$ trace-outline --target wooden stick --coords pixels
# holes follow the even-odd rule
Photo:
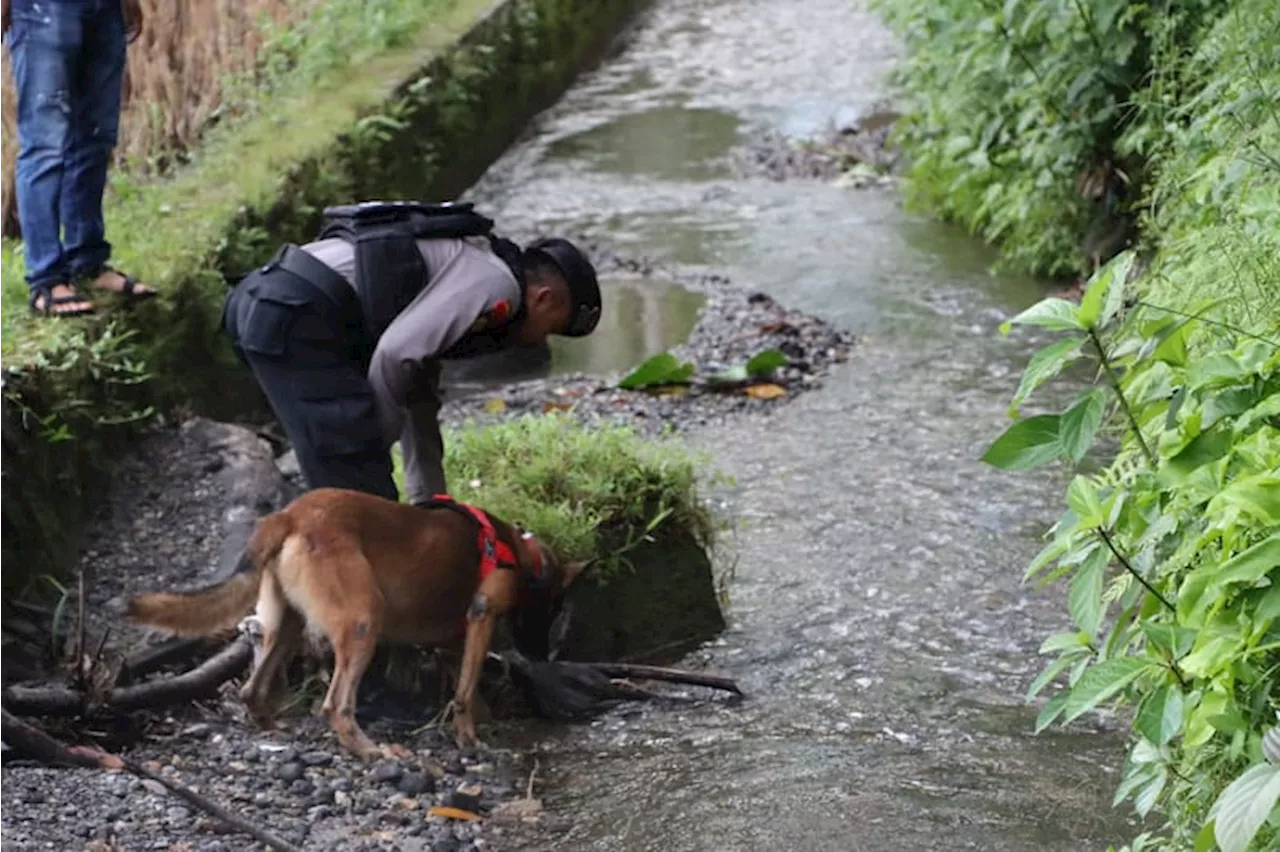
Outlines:
[[[96,767],[100,764],[96,759],[70,750],[65,746],[44,732],[12,714],[6,709],[0,708],[0,732],[5,742],[17,751],[47,764],[57,766]]]
[[[191,638],[172,637],[148,647],[126,658],[117,676],[116,687],[123,687],[167,665],[190,661],[210,644],[204,637]]]
[[[602,662],[583,663],[606,675],[612,677],[645,679],[704,686],[729,692],[739,695],[744,694],[734,681],[730,678],[669,668],[635,664]]]
[[[252,659],[252,647],[248,637],[240,637],[196,669],[177,676],[112,690],[100,701],[90,705],[88,712],[125,712],[138,709],[163,706],[212,694],[227,680],[241,673]],[[80,714],[87,696],[83,692],[65,687],[36,687],[12,686],[3,691],[3,704],[13,711],[27,715],[66,716]]]
[[[88,672],[86,668],[86,581],[84,572],[82,568],[78,573],[77,599],[77,636],[75,650],[77,685],[81,693],[88,694],[89,690]]]
[[[230,812],[191,789],[166,778],[129,759],[120,757],[119,759],[128,771],[159,783],[175,795],[185,800],[198,808],[281,852],[302,852],[301,848],[279,838],[265,830]]]
[[[230,812],[195,791],[152,771],[132,760],[88,747],[68,747],[37,728],[0,708],[3,719],[3,739],[21,752],[50,765],[90,768],[125,769],[134,774],[158,782],[172,793],[229,825],[282,852],[302,852],[299,848],[254,825],[243,818]]]

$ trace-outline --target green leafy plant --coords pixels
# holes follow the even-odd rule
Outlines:
[[[652,356],[619,381],[618,387],[630,390],[688,384],[698,370],[693,363],[679,360],[668,351]],[[758,352],[745,362],[706,376],[706,382],[712,386],[734,385],[767,377],[775,370],[789,363],[787,356],[775,347]]]
[[[1280,341],[1221,326],[1209,317],[1213,302],[1173,312],[1145,303],[1123,308],[1134,257],[1124,252],[1093,276],[1079,306],[1057,298],[1040,301],[1001,327],[1032,326],[1064,334],[1032,357],[1010,408],[1014,416],[1038,387],[1078,361],[1092,361],[1101,387],[1086,388],[1065,411],[1020,418],[990,445],[983,460],[1004,470],[1025,470],[1060,461],[1075,465],[1104,433],[1118,433],[1123,451],[1111,470],[1074,476],[1066,492],[1067,511],[1052,528],[1050,541],[1027,569],[1026,577],[1068,582],[1068,609],[1077,629],[1047,638],[1040,651],[1053,657],[1029,688],[1028,699],[1050,692],[1035,724],[1038,731],[1118,700],[1134,704],[1133,740],[1115,802],[1131,798],[1141,816],[1163,806],[1175,836],[1211,836],[1225,850],[1242,850],[1253,840],[1263,849],[1280,827],[1269,770],[1243,768],[1261,754],[1263,730],[1280,713]],[[1212,343],[1211,354],[1193,358],[1188,342],[1193,331]],[[1205,835],[1209,805],[1220,793],[1217,834]]]
[[[619,381],[618,386],[624,389],[631,390],[660,386],[686,383],[694,375],[695,367],[691,362],[682,362],[668,351],[652,356]]]

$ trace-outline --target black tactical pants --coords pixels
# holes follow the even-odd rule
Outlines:
[[[391,457],[381,432],[372,389],[367,380],[359,345],[361,316],[358,298],[342,278],[311,256],[294,247],[286,245],[271,263],[245,277],[227,297],[222,323],[241,358],[247,363],[288,435],[309,488],[334,487],[358,490],[395,500],[399,499],[392,478]]]

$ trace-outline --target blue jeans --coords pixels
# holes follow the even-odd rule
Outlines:
[[[17,91],[17,125],[19,152],[16,167],[16,195],[24,245],[27,284],[33,289],[64,283],[82,275],[98,275],[111,253],[105,237],[102,203],[110,154],[117,141],[126,53],[126,32],[120,0],[12,0],[10,29],[6,34]]]

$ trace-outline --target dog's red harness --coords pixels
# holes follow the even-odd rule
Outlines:
[[[519,561],[512,547],[497,536],[495,528],[487,513],[475,506],[458,502],[446,494],[437,494],[425,503],[417,504],[421,508],[445,508],[461,513],[476,522],[479,528],[477,541],[480,558],[479,579],[482,584],[496,569],[518,571]],[[533,549],[534,557],[532,586],[536,588],[545,579],[541,550],[535,545]],[[517,604],[521,605],[527,602],[531,589],[522,584],[519,588]],[[521,535],[524,540],[533,540],[533,534],[526,532]],[[466,623],[464,618],[461,634],[465,635]]]

